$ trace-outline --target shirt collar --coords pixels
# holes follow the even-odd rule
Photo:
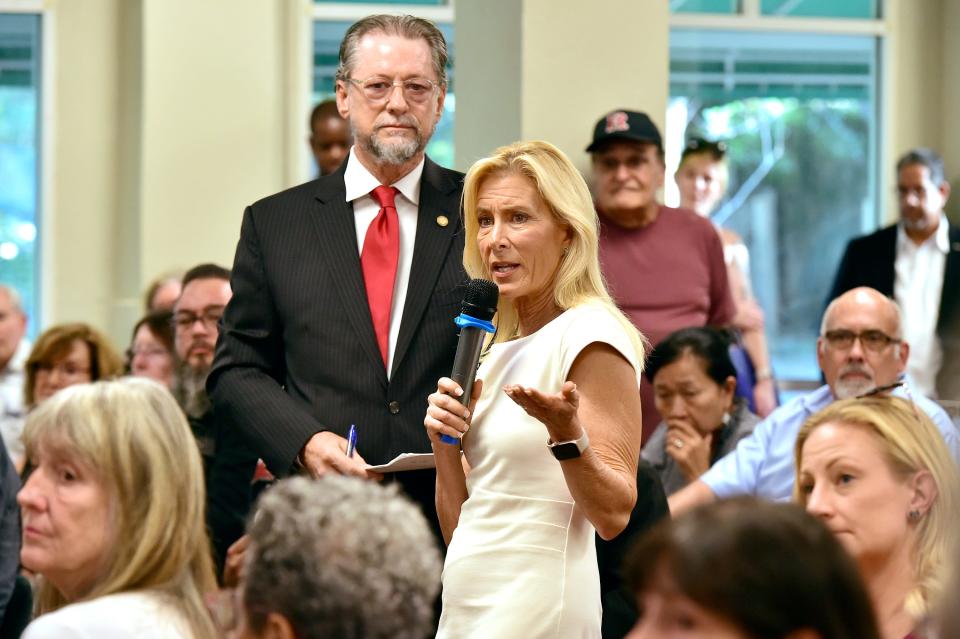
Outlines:
[[[940,220],[936,231],[933,237],[928,239],[922,244],[926,244],[932,241],[937,250],[944,254],[948,254],[950,249],[948,221],[945,214],[941,212]],[[897,224],[897,240],[898,248],[909,245],[919,248],[907,235],[902,222]]]
[[[363,165],[356,156],[355,147],[351,147],[349,158],[344,175],[344,179],[347,201],[352,202],[361,197],[369,195],[381,183]],[[418,164],[408,173],[392,184],[408,201],[418,207],[419,201],[420,183],[425,163],[425,156],[423,156]]]

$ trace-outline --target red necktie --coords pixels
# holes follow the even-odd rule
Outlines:
[[[392,187],[380,185],[371,192],[371,196],[381,207],[378,214],[371,223],[366,234],[361,255],[361,262],[369,307],[378,344],[385,366],[388,359],[388,348],[392,300],[399,252],[399,221],[394,199],[397,191]]]

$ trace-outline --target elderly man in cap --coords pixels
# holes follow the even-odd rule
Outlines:
[[[717,233],[710,222],[691,211],[667,207],[659,203],[656,196],[664,181],[665,169],[662,139],[659,130],[645,113],[617,110],[606,115],[596,124],[592,142],[586,149],[592,156],[594,199],[601,221],[600,255],[604,273],[616,302],[654,346],[673,331],[686,327],[729,324],[735,311],[727,278],[722,245]],[[641,385],[644,442],[661,421],[655,408],[650,381],[644,378]]]

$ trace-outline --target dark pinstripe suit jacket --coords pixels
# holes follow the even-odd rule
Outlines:
[[[377,347],[362,276],[352,206],[345,201],[344,170],[261,200],[245,210],[232,276],[233,295],[225,314],[208,387],[218,416],[241,430],[273,473],[282,477],[290,471],[299,451],[313,434],[325,429],[345,436],[351,424],[356,424],[359,435],[358,451],[371,465],[386,462],[399,453],[431,451],[423,424],[428,395],[436,389],[437,378],[449,374],[455,352],[457,331],[454,322],[467,280],[462,267],[463,233],[459,214],[463,175],[435,165],[428,157],[422,174],[418,222],[409,283],[389,382]],[[427,510],[433,510],[433,475],[401,473],[398,479]],[[444,228],[436,220],[441,214],[450,221]]]

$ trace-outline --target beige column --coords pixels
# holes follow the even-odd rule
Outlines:
[[[82,319],[109,333],[120,348],[126,345],[132,324],[142,312],[141,290],[156,274],[209,261],[231,265],[244,206],[288,186],[290,145],[303,142],[288,137],[291,72],[287,34],[303,22],[291,14],[303,8],[305,0],[204,0],[88,0],[52,3],[45,22],[51,76],[45,84],[48,184],[45,188],[42,232],[44,325]]]
[[[617,107],[645,111],[663,128],[669,87],[669,48],[668,3],[658,0],[627,2],[620,0],[458,0],[455,6],[457,119],[456,134],[456,167],[462,171],[500,145],[522,139],[544,139],[560,147],[584,170],[589,164],[584,149],[590,140],[594,123],[603,114]]]

